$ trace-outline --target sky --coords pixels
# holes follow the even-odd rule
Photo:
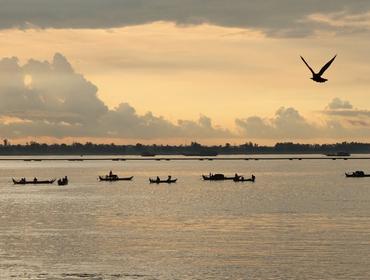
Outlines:
[[[367,96],[370,83],[370,1],[314,0],[269,0],[261,1],[239,0],[37,0],[0,0],[0,137],[19,143],[28,141],[55,142],[91,141],[101,143],[132,143],[187,144],[193,141],[210,144],[254,142],[264,144],[286,141],[310,143],[329,143],[341,141],[357,141],[370,142],[370,100]],[[337,58],[324,75],[328,82],[321,85],[310,80],[311,74],[300,59],[301,54],[316,71],[336,54]]]

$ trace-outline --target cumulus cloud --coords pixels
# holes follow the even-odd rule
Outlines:
[[[127,103],[122,103],[113,109],[109,109],[97,95],[97,87],[80,74],[75,72],[72,66],[62,54],[56,54],[51,61],[40,61],[31,59],[22,66],[16,57],[0,59],[0,129],[0,136],[10,138],[43,137],[59,138],[74,137],[87,137],[117,139],[206,139],[245,138],[276,140],[293,140],[326,138],[337,139],[341,137],[352,138],[370,137],[370,110],[355,108],[349,101],[334,97],[320,114],[323,119],[321,123],[314,123],[308,120],[297,110],[291,107],[280,107],[272,118],[257,116],[252,116],[235,120],[238,133],[214,125],[211,119],[206,116],[202,116],[197,120],[179,120],[175,123],[153,113],[138,114],[134,107]]]
[[[354,127],[366,128],[370,128],[370,110],[354,108],[349,101],[344,101],[338,98],[334,98],[328,105],[322,113],[332,119],[339,120],[340,122],[349,124]]]
[[[230,1],[218,0],[109,0],[102,1],[94,0],[0,0],[0,28],[28,28],[32,27],[49,28],[108,28],[142,24],[158,21],[168,21],[180,24],[194,24],[209,23],[229,27],[255,28],[274,36],[304,36],[312,33],[319,27],[325,27],[341,31],[344,22],[354,30],[367,28],[369,26],[361,22],[366,22],[367,17],[363,15],[370,11],[370,5],[369,1],[328,0],[324,1],[318,0],[272,0],[256,1],[234,0]]]
[[[346,109],[351,109],[353,108],[352,104],[348,101],[344,100],[342,100],[339,98],[335,98],[328,104],[327,109],[331,110]]]
[[[252,138],[271,139],[286,139],[290,138],[299,139],[315,138],[319,135],[320,129],[315,125],[310,123],[295,109],[291,107],[288,108],[282,107],[277,110],[274,117],[269,119],[264,119],[260,117],[256,116],[249,117],[245,119],[237,119],[236,123],[242,134]]]
[[[288,108],[282,107],[276,111],[275,116],[271,118],[263,118],[258,116],[254,116],[243,119],[237,119],[236,124],[241,134],[247,137],[258,139],[293,140],[299,140],[320,138],[333,139],[343,138],[348,139],[370,137],[370,111],[368,110],[354,108],[350,102],[335,97],[325,108],[324,110],[319,112],[323,118],[321,123],[314,123],[307,120],[295,109],[291,107]]]
[[[17,58],[5,58],[0,61],[0,95],[1,99],[0,108],[1,115],[16,117],[33,121],[42,120],[46,120],[54,122],[66,122],[72,124],[80,123],[81,124],[89,123],[107,112],[107,108],[101,100],[96,95],[97,89],[94,85],[85,79],[82,75],[75,73],[65,57],[60,54],[56,54],[52,62],[31,60],[25,66],[20,66]]]
[[[180,120],[175,124],[150,112],[140,116],[129,103],[123,103],[114,109],[109,109],[97,95],[98,89],[82,75],[76,72],[66,58],[60,54],[56,54],[51,62],[45,61],[30,60],[24,65],[20,65],[16,57],[0,59],[0,97],[2,101],[0,105],[0,136],[10,138],[36,136],[57,137],[61,138],[68,137],[95,137],[144,139],[188,137],[205,138],[211,138],[234,137],[230,131],[214,126],[209,118],[202,115],[198,121]]]

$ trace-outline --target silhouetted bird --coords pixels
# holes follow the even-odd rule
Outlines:
[[[327,81],[327,79],[321,77],[324,73],[329,67],[332,63],[336,57],[338,55],[335,55],[331,60],[324,65],[318,73],[315,73],[311,67],[308,64],[302,56],[301,57],[301,58],[306,65],[310,70],[312,73],[313,77],[309,79],[311,79],[316,82],[321,83],[323,83]]]

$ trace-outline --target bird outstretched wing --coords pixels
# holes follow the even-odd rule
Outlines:
[[[332,59],[323,66],[318,74],[320,76],[324,74],[324,73],[329,67],[335,59],[337,55],[335,55]]]
[[[300,56],[302,60],[312,73],[314,76],[315,74],[315,72],[313,70],[305,60],[302,56]]]

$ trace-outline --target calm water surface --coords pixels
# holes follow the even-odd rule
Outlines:
[[[104,161],[82,162],[52,161],[48,162],[0,161],[0,279],[224,279],[370,279],[370,178],[346,179],[343,172],[358,169],[370,171],[370,160],[348,160],[254,161],[128,161],[122,162]],[[11,177],[47,178],[64,176],[68,175],[71,181],[69,186],[12,186]],[[248,176],[254,173],[258,179],[255,183],[203,182],[199,176],[210,172],[223,172],[231,175],[237,172]],[[96,176],[107,173],[111,169],[120,175],[135,175],[133,182],[102,183],[97,181]],[[180,179],[175,185],[150,185],[147,180],[151,176],[166,176],[170,174]]]

